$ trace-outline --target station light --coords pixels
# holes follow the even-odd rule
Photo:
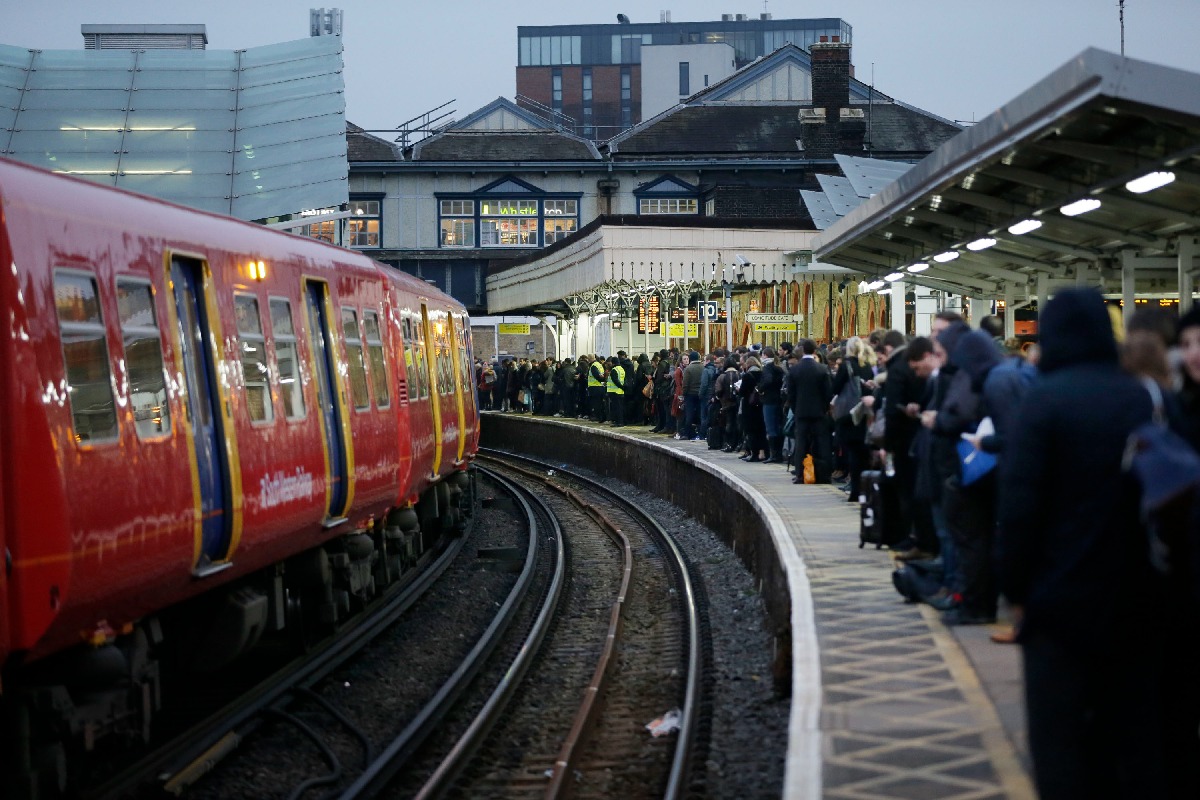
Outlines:
[[[1126,183],[1125,188],[1132,193],[1145,193],[1166,185],[1174,181],[1176,177],[1174,173],[1169,171],[1155,171],[1142,176]]]
[[[875,291],[881,289],[885,285],[886,281],[882,280],[875,280],[868,284],[867,285],[867,291]]]
[[[884,280],[890,282],[895,282],[903,279],[904,275],[900,272],[894,272],[889,274],[884,277]]]
[[[966,246],[968,250],[975,251],[980,251],[995,246],[997,242],[996,238],[988,237],[983,237],[967,244]]]
[[[892,293],[892,288],[886,288],[878,291],[877,294],[882,295],[888,295]]]
[[[1095,210],[1101,206],[1101,200],[1094,198],[1085,198],[1060,207],[1060,211],[1063,215],[1070,216],[1075,216]]]
[[[944,263],[955,260],[960,257],[960,252],[953,250],[949,250],[933,256],[933,260],[939,263]]]
[[[1038,229],[1042,226],[1042,222],[1034,219],[1026,219],[1009,227],[1008,232],[1014,235],[1022,235]]]
[[[911,265],[907,267],[907,271],[911,273],[915,273],[922,272],[928,269],[930,265],[926,263],[922,262],[918,262]]]

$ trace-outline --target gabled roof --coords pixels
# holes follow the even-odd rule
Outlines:
[[[469,130],[484,131],[507,130],[543,130],[554,131],[558,128],[547,120],[503,97],[498,98],[468,115],[461,120],[455,121],[446,126],[446,130],[462,131]]]
[[[802,119],[799,109],[814,109],[811,97],[811,53],[789,43],[688,98],[684,102],[611,138],[604,146],[615,159],[659,154],[676,158],[727,156],[809,159],[830,159],[834,153],[862,150],[901,157],[926,154],[962,130],[949,120],[900,102],[851,77],[848,96],[839,122],[831,129],[823,125],[824,111],[810,112]]]
[[[633,190],[634,195],[648,194],[646,193],[663,194],[693,195],[698,191],[698,187],[681,180],[673,176],[662,176],[656,180],[639,186]]]
[[[359,126],[346,122],[347,158],[349,162],[367,162],[400,161],[402,157],[399,150],[394,144],[367,132]]]
[[[774,89],[785,88],[791,96],[777,98],[785,102],[811,102],[811,54],[799,46],[789,43],[759,58],[725,78],[695,93],[684,101],[685,105],[726,102],[763,102],[754,94],[760,94],[763,84],[773,84]],[[892,102],[892,99],[851,76],[849,102]]]
[[[500,97],[461,120],[453,122],[441,131],[412,145],[409,158],[414,161],[562,161],[601,160],[594,142],[561,130],[548,121],[504,98]]]

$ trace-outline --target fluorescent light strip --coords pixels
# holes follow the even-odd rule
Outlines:
[[[882,280],[876,280],[869,283],[866,287],[868,291],[875,291],[881,289],[885,285],[886,281]]]
[[[915,263],[907,267],[907,271],[911,273],[916,273],[924,271],[928,269],[930,265],[923,262],[918,262],[920,263]]]
[[[1060,207],[1060,211],[1063,215],[1070,216],[1075,216],[1095,210],[1101,206],[1101,201],[1095,198],[1085,198]]]
[[[890,282],[895,282],[903,279],[904,275],[902,272],[894,272],[885,276],[884,275],[884,280]]]
[[[994,238],[988,237],[984,237],[971,242],[966,245],[967,249],[973,251],[978,251],[986,249],[996,245],[998,241]]]
[[[1031,219],[1027,219],[1013,225],[1008,228],[1009,233],[1015,235],[1022,235],[1038,229],[1042,226],[1042,221]]]
[[[1166,185],[1174,181],[1176,177],[1173,172],[1165,171],[1155,171],[1142,176],[1126,183],[1125,188],[1132,193],[1145,193]]]
[[[883,295],[888,295],[892,293],[892,288],[886,288],[884,289],[880,289],[876,294]]]
[[[960,253],[956,251],[950,250],[933,256],[933,260],[939,263],[944,263],[955,260],[960,257]]]

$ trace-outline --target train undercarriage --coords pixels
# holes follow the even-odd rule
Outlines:
[[[458,472],[427,490],[413,507],[393,509],[382,518],[279,563],[117,631],[105,631],[90,642],[29,664],[5,664],[0,702],[0,764],[0,796],[36,800],[73,796],[73,787],[83,785],[156,742],[181,693],[213,676],[222,676],[265,650],[294,656],[331,635],[383,593],[403,582],[424,564],[445,538],[461,535],[470,524],[475,493],[473,473]]]

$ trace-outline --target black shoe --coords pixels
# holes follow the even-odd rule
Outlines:
[[[994,614],[990,616],[973,614],[960,607],[956,607],[944,612],[941,617],[942,623],[948,626],[993,624],[997,621]]]
[[[661,432],[661,428],[656,427],[649,430],[649,433],[659,433]]]
[[[734,452],[735,448],[729,445],[727,445],[721,449],[721,452],[726,453],[730,453]]]
[[[745,460],[748,463],[760,463],[763,461],[758,457],[757,453],[756,453],[743,460]]]

